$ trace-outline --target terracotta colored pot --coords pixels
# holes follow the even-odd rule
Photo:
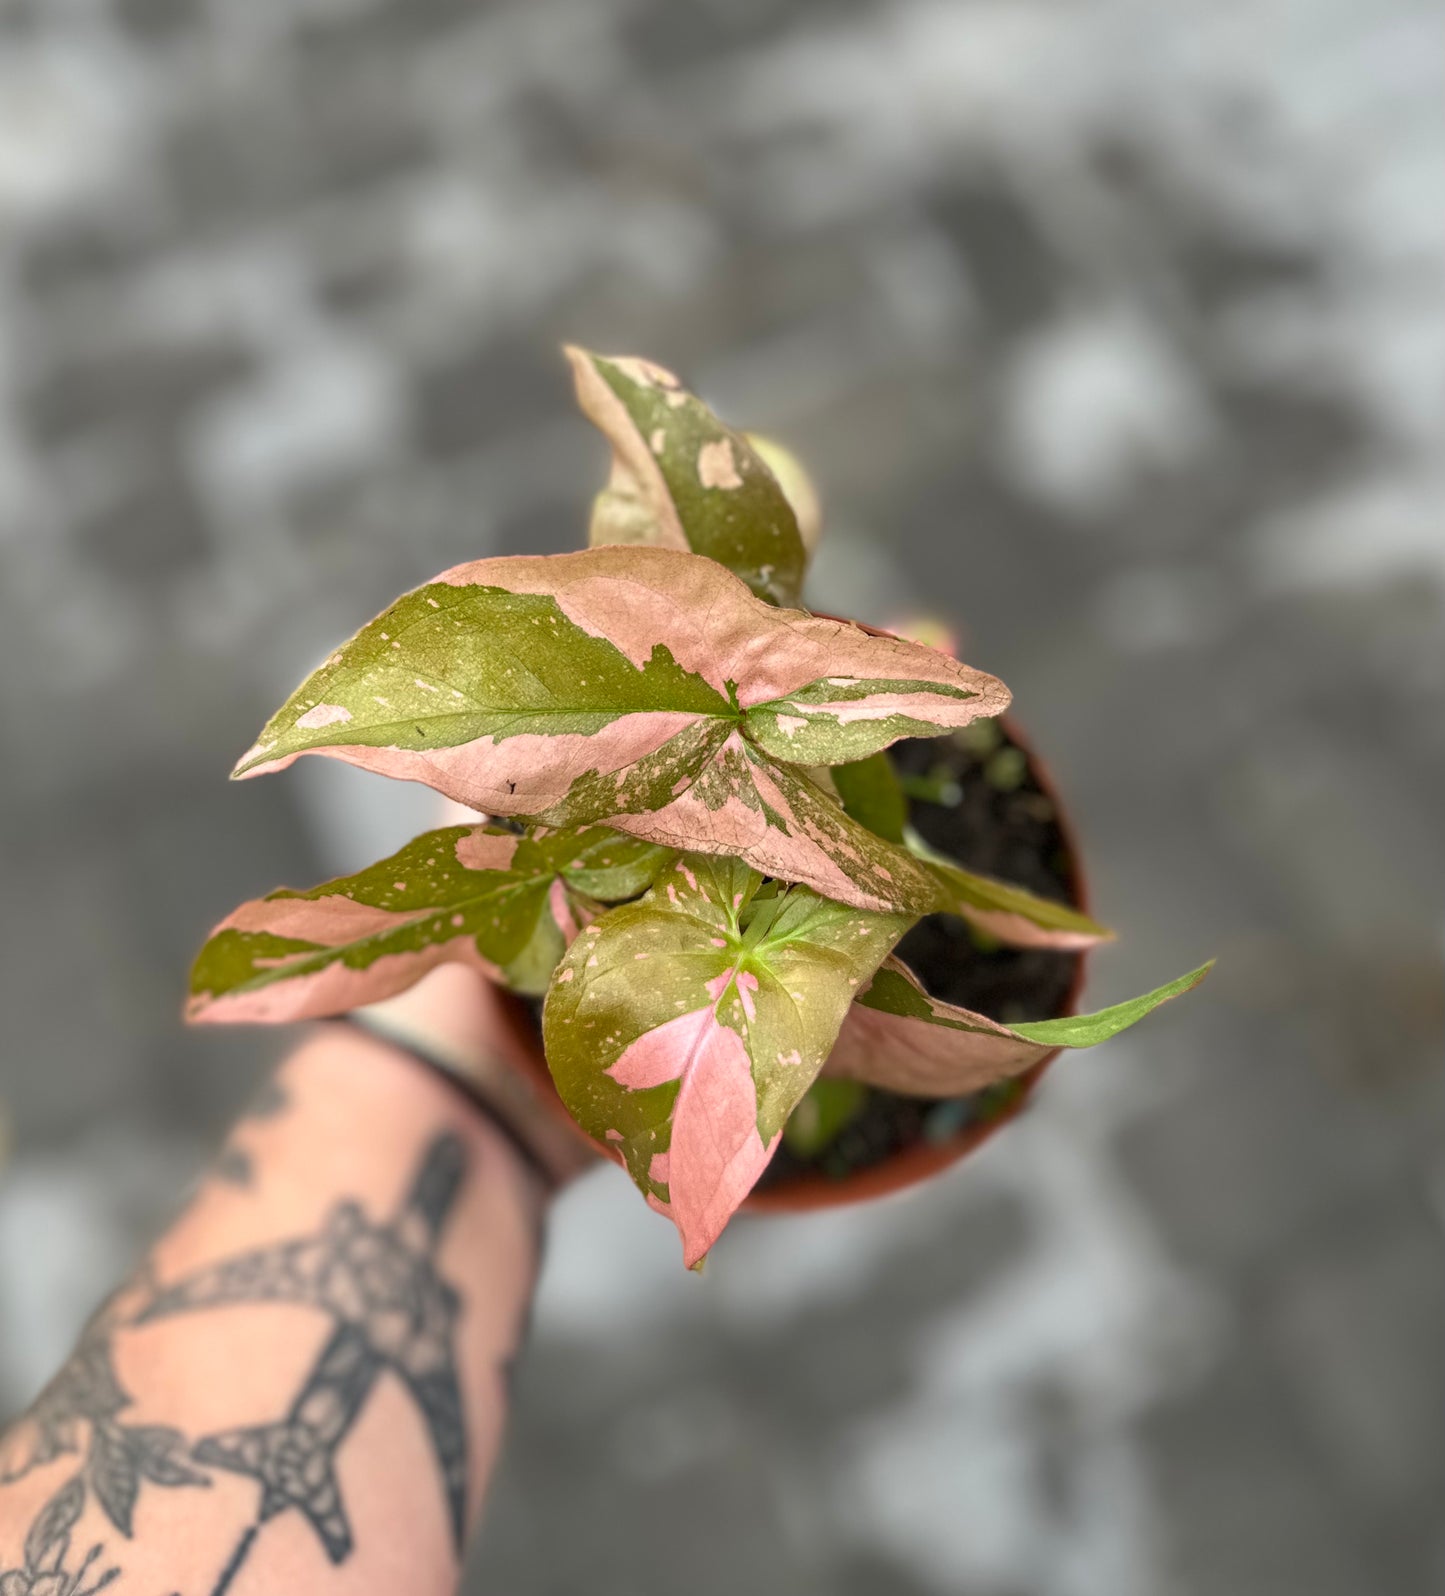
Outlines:
[[[1020,1078],[1024,1087],[1015,1101],[983,1123],[961,1129],[953,1138],[937,1143],[916,1142],[879,1163],[841,1179],[809,1174],[751,1194],[742,1205],[742,1211],[760,1213],[792,1213],[832,1207],[878,1198],[925,1181],[972,1152],[1024,1109],[1036,1084],[1060,1050],[1053,1051]],[[616,1151],[593,1140],[569,1115],[557,1094],[537,1039],[536,1023],[531,1010],[517,998],[504,994],[510,1006],[510,1019],[529,1044],[519,1049],[543,1102],[588,1146],[617,1162]],[[1068,882],[1072,904],[1087,914],[1089,905],[1076,837],[1048,772],[1007,715],[1002,721],[1010,741],[1023,750],[1038,788],[1053,802],[1068,861]],[[1074,975],[1059,1011],[1060,1016],[1075,1013],[1084,982],[1086,954],[1077,954]]]

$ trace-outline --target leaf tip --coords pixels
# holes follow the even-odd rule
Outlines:
[[[184,1000],[181,1007],[181,1018],[184,1024],[193,1025],[207,1023],[209,1010],[212,1003],[211,993],[191,993]]]
[[[273,754],[275,744],[258,741],[245,751],[236,762],[229,776],[229,780],[243,780],[262,773],[259,767],[263,766]]]

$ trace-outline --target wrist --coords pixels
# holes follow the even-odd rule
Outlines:
[[[597,1156],[580,1133],[540,1098],[535,1063],[517,1056],[530,1044],[506,1009],[504,996],[473,972],[455,965],[440,967],[399,997],[354,1011],[342,1020],[406,1055],[465,1099],[472,1110],[491,1121],[551,1194],[595,1161]]]

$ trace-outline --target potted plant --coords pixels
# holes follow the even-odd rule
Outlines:
[[[686,1264],[699,1264],[740,1204],[781,1207],[889,1190],[954,1159],[1013,1111],[1055,1050],[1101,1042],[1199,981],[1208,966],[1094,1015],[1072,1015],[1081,952],[1110,935],[1084,913],[1077,855],[1042,770],[1007,720],[1008,689],[944,650],[800,608],[812,523],[806,481],[789,457],[728,427],[658,365],[569,349],[580,403],[613,447],[611,478],[593,507],[588,550],[560,555],[489,558],[456,567],[399,599],[327,658],[271,719],[233,774],[255,777],[313,752],[433,788],[489,818],[428,832],[376,866],[305,891],[281,889],[237,909],[211,935],[192,970],[191,1019],[276,1022],[336,1014],[398,993],[442,961],[459,961],[525,998],[538,999],[546,1064],[564,1110],[680,1230]]]

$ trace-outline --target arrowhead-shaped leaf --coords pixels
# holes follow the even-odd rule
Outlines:
[[[1162,1003],[1197,986],[1212,967],[1211,962],[1144,995],[1091,1014],[1007,1026],[970,1011],[930,998],[900,961],[888,958],[847,1016],[826,1067],[826,1076],[851,1078],[901,1093],[933,1097],[959,1096],[1022,1073],[1058,1047],[1085,1048],[1104,1041],[1137,1022]]]
[[[889,757],[884,751],[863,759],[835,766],[831,772],[833,783],[846,812],[869,830],[888,841],[901,845],[905,843],[909,812],[907,798]]]
[[[645,543],[695,552],[726,566],[764,600],[789,605],[799,602],[807,558],[795,513],[777,479],[744,434],[729,429],[669,372],[653,363],[628,357],[607,357],[569,346],[579,404],[613,446],[612,477],[593,509],[592,544]]]
[[[778,891],[738,860],[688,854],[676,862],[643,899],[611,910],[581,932],[554,974],[544,1013],[544,1041],[557,1088],[571,1113],[594,1138],[618,1152],[647,1200],[677,1224],[690,1268],[704,1256],[768,1163],[784,1124],[831,1051],[852,999],[911,921],[907,916],[864,913],[797,886]]]
[[[758,868],[865,907],[925,907],[926,894],[893,886],[927,876],[900,849],[872,840],[791,766],[827,765],[867,756],[905,735],[930,734],[999,713],[1009,699],[1003,683],[931,649],[835,621],[768,606],[714,561],[676,550],[612,546],[567,555],[489,559],[457,567],[393,605],[327,660],[275,715],[236,770],[238,777],[283,768],[303,753],[318,752],[394,776],[426,782],[472,808],[564,826],[606,822],[647,839],[704,851],[728,851],[742,822],[758,838],[740,851]],[[821,861],[835,834],[848,839],[841,863]],[[776,793],[808,811],[793,831]],[[815,815],[825,801],[836,818]],[[690,791],[707,774],[706,794]]]
[[[464,962],[525,993],[542,994],[567,944],[604,901],[635,896],[647,887],[672,856],[664,849],[600,828],[523,837],[488,826],[455,826],[421,835],[393,856],[365,870],[304,892],[282,889],[242,906],[216,928],[193,966],[188,1018],[209,1022],[280,1022],[332,1014],[396,994],[441,962]]]

